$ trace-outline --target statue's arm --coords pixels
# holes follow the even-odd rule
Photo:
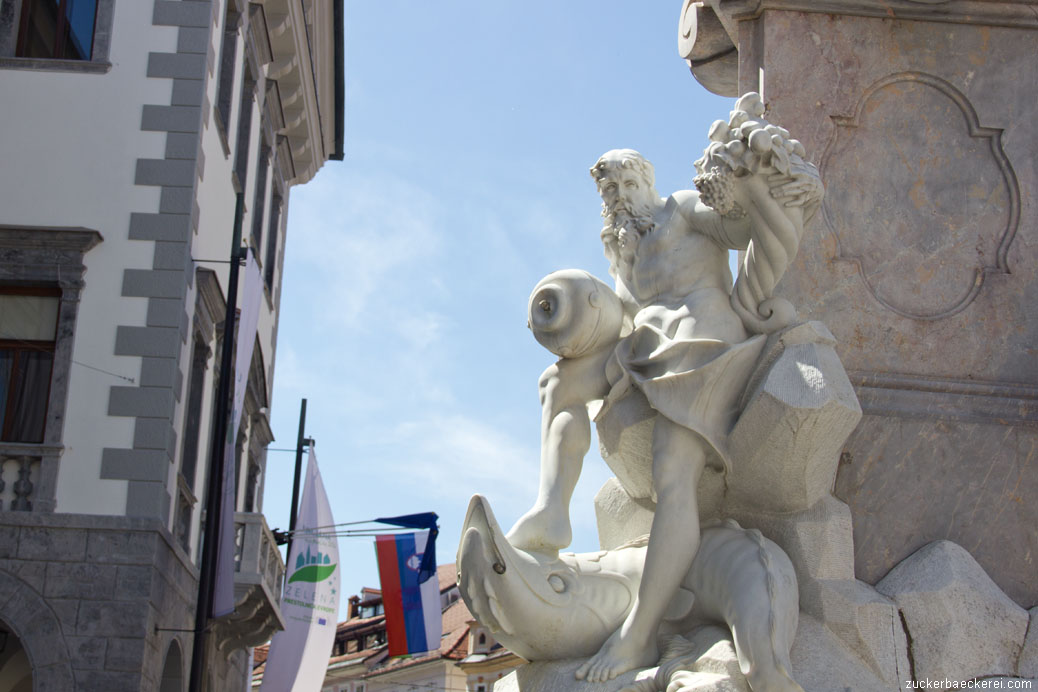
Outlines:
[[[625,282],[618,274],[615,284],[615,292],[620,299],[623,309],[623,320],[621,333],[625,335],[633,329],[634,318],[640,308],[640,306]]]
[[[694,182],[704,201],[727,218],[742,218],[748,222],[750,238],[743,264],[732,293],[732,306],[751,332],[770,333],[789,325],[796,317],[795,308],[787,301],[773,295],[774,288],[794,258],[807,220],[818,210],[824,192],[816,167],[806,160],[806,152],[802,144],[789,136],[789,132],[764,119],[765,107],[759,95],[752,92],[740,97],[728,121],[717,120],[708,134],[711,142],[695,165],[698,172]]]
[[[609,273],[615,280],[615,292],[620,299],[623,309],[623,326],[622,333],[626,335],[633,327],[633,320],[640,307],[628,285],[631,277],[631,267],[637,242],[637,236],[621,230],[618,234],[609,229],[603,229],[601,236],[603,244],[604,253],[610,264]]]
[[[698,190],[682,190],[672,194],[671,199],[688,225],[696,231],[711,238],[720,245],[728,249],[746,250],[751,238],[751,222],[749,217],[734,218],[724,216],[702,202]]]

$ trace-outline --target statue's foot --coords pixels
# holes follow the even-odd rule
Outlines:
[[[507,534],[506,538],[513,547],[528,551],[555,553],[569,545],[572,539],[571,524],[565,507],[560,512],[550,507],[534,507],[521,517]]]
[[[623,626],[611,635],[598,652],[576,671],[575,677],[590,682],[605,682],[631,670],[647,668],[657,663],[659,654],[654,636],[645,641],[628,634],[622,634]]]

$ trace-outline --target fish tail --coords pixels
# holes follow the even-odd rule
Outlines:
[[[789,670],[787,660],[788,652],[780,652],[777,647],[778,638],[777,625],[775,611],[777,607],[777,586],[770,552],[760,531],[756,529],[750,529],[746,533],[756,544],[758,558],[764,570],[767,592],[770,606],[768,610],[768,625],[769,647],[772,658],[773,670],[778,672],[781,678],[781,688],[776,688],[774,679],[769,681],[771,685],[770,689],[781,689],[790,692],[803,692],[802,687],[793,679]]]

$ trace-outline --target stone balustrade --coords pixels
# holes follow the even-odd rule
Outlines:
[[[7,452],[0,448],[0,510],[25,511],[32,511],[40,479],[41,455],[25,454],[17,451]]]
[[[285,566],[277,547],[274,537],[267,525],[263,514],[257,513],[235,512],[236,552],[235,557],[236,583],[240,577],[248,583],[261,583],[274,597],[275,602],[279,602],[285,570]]]
[[[254,646],[267,641],[274,632],[285,627],[280,607],[280,601],[285,567],[274,538],[261,513],[235,512],[235,612],[215,622],[214,630],[217,648],[225,652],[244,647]]]

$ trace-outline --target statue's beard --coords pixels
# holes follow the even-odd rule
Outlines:
[[[602,214],[605,220],[605,230],[616,236],[622,228],[631,231],[637,231],[639,235],[644,235],[652,231],[655,225],[654,218],[654,210],[650,204],[633,204],[627,200],[621,200],[616,202],[611,206],[604,204]]]

